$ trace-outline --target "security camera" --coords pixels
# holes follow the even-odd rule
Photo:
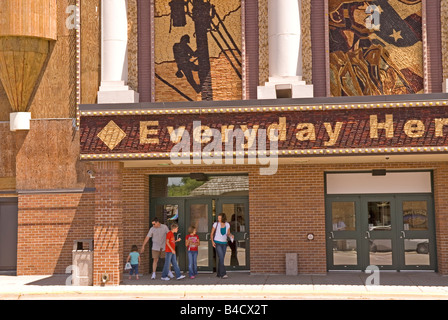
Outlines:
[[[89,174],[90,178],[93,179],[95,178],[94,173],[92,170],[87,170],[87,174]]]

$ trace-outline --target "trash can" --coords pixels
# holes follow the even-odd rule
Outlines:
[[[296,253],[286,253],[286,275],[295,276],[299,275],[298,274],[298,254]]]
[[[75,240],[73,245],[72,258],[72,285],[77,286],[93,286],[93,240],[89,239],[84,239],[82,240]]]

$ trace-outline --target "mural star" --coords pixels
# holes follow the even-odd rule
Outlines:
[[[393,30],[393,34],[389,36],[393,38],[394,38],[394,39],[396,43],[399,39],[403,39],[403,37],[401,35],[401,30],[397,31],[394,29]]]

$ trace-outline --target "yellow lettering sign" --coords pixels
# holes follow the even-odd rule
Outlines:
[[[435,136],[438,137],[442,137],[444,136],[443,132],[444,126],[448,126],[448,118],[436,118],[435,121]]]
[[[140,124],[140,144],[158,144],[159,142],[158,133],[159,135],[159,129],[149,129],[151,127],[156,127],[158,128],[160,122],[156,121],[141,121]],[[154,137],[149,137],[149,136],[153,136]]]
[[[300,141],[306,141],[310,140],[312,141],[316,140],[315,126],[311,123],[301,123],[297,125],[297,129],[298,131],[296,134],[296,138]]]
[[[419,138],[423,136],[425,131],[425,126],[423,122],[419,120],[410,120],[405,123],[404,127],[404,131],[407,136],[413,138]]]
[[[378,117],[375,115],[371,115],[370,118],[370,138],[373,139],[378,139],[378,130],[385,130],[387,139],[388,138],[393,138],[394,136],[394,132],[393,115],[388,114],[386,117],[385,122],[379,123],[378,122]]]

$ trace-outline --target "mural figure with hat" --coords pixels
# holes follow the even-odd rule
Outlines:
[[[154,28],[155,45],[154,46],[155,76],[157,80],[155,84],[155,101],[184,101],[241,99],[242,91],[241,12],[241,0],[154,0],[154,13],[155,17]]]
[[[196,55],[189,45],[190,41],[190,35],[183,35],[181,38],[179,43],[174,43],[173,49],[174,57],[178,67],[178,72],[177,70],[176,75],[179,79],[185,76],[188,82],[194,89],[197,93],[201,93],[201,87],[195,80],[193,75],[193,71],[199,71],[199,66],[192,60]]]
[[[329,0],[329,22],[330,30],[329,34],[330,52],[330,88],[332,96],[390,95],[419,93],[423,93],[423,66],[422,23],[422,7],[421,0],[393,0],[389,1],[383,0],[360,1],[348,0]],[[376,17],[380,17],[380,23],[373,28],[368,28],[370,23],[373,9]]]

